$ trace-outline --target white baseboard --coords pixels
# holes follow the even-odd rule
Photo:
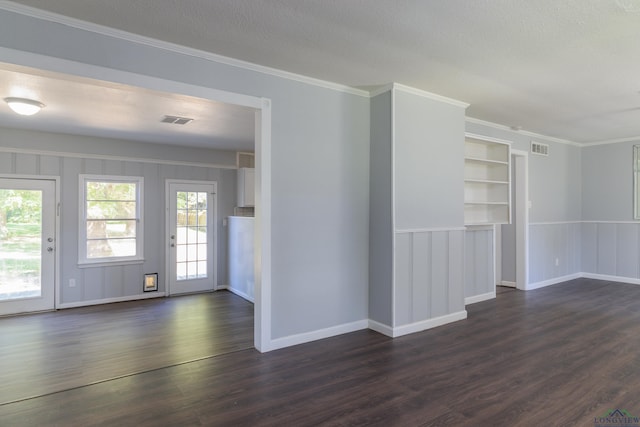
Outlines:
[[[120,302],[149,299],[155,298],[166,297],[165,292],[152,292],[150,293],[136,295],[102,299],[77,302],[69,303],[62,303],[57,306],[56,309],[64,309],[73,308],[96,305],[106,304]]]
[[[570,275],[562,276],[550,279],[543,281],[532,283],[527,284],[524,290],[532,290],[553,285],[567,281],[572,280],[583,277],[583,273],[575,273]]]
[[[393,338],[414,333],[433,328],[457,321],[467,319],[467,310],[463,310],[458,312],[453,313],[435,318],[429,319],[414,323],[393,328],[392,335]]]
[[[254,303],[254,298],[251,297],[245,293],[237,289],[230,286],[226,286],[225,289],[235,294],[252,303]],[[219,288],[222,289],[222,288],[223,287]]]
[[[636,278],[632,278],[619,276],[608,275],[589,273],[581,273],[581,277],[585,278],[610,281],[632,284],[640,285],[640,279]]]
[[[499,286],[514,288],[518,287],[517,286],[516,282],[508,281],[504,281],[504,280],[499,283]]]
[[[366,329],[368,328],[368,319],[358,321],[314,331],[284,337],[271,340],[268,346],[268,351],[275,350],[322,339]]]
[[[393,329],[392,327],[370,319],[368,321],[368,328],[372,330],[387,336],[389,337],[393,337]]]
[[[474,296],[468,297],[465,298],[465,305],[473,304],[476,303],[496,298],[496,293],[497,292],[493,291],[491,292]]]

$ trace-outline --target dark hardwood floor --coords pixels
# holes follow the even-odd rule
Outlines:
[[[227,291],[147,300],[86,307],[31,315],[0,318],[0,404],[64,390],[125,376],[253,347],[253,304]]]
[[[615,407],[640,415],[640,286],[582,279],[538,290],[500,292],[496,299],[467,306],[469,319],[394,340],[366,330],[264,354],[248,349],[201,359],[8,404],[0,405],[0,426],[202,426],[370,426],[594,426],[594,418]],[[44,321],[41,329],[33,334],[33,344],[24,339],[22,354],[48,352],[39,343],[48,323]],[[183,347],[207,345],[196,338],[191,342],[170,343],[171,333],[166,333],[163,348],[168,353],[183,351]],[[104,365],[118,365],[126,352],[124,348],[116,360],[106,360]],[[13,334],[13,328],[1,319],[2,334]],[[6,371],[2,364],[2,388],[6,388]],[[73,345],[71,334],[60,345]],[[142,338],[121,330],[127,339]],[[104,323],[87,315],[86,322]],[[42,386],[32,383],[36,391],[27,394],[37,394]],[[29,370],[16,364],[13,368]]]

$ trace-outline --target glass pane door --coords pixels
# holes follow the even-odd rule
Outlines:
[[[169,294],[187,293],[214,290],[216,281],[215,272],[215,210],[216,204],[215,192],[216,188],[215,183],[209,183],[182,181],[170,181],[168,185],[169,234]]]
[[[55,235],[55,185],[54,181],[21,179],[0,179],[0,314],[5,314],[52,309],[54,305],[54,297]]]

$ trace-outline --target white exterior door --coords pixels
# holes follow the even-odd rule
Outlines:
[[[215,290],[217,276],[215,259],[216,253],[216,182],[182,181],[168,180],[167,184],[168,238],[168,294],[172,295]]]
[[[0,178],[0,315],[55,309],[55,262],[56,184],[53,180]]]

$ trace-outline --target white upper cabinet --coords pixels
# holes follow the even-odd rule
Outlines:
[[[239,168],[237,178],[237,199],[238,207],[255,207],[255,168]]]
[[[510,143],[475,135],[467,134],[465,140],[465,225],[505,224],[510,222],[510,201],[511,197],[510,184],[511,175],[510,168]]]

